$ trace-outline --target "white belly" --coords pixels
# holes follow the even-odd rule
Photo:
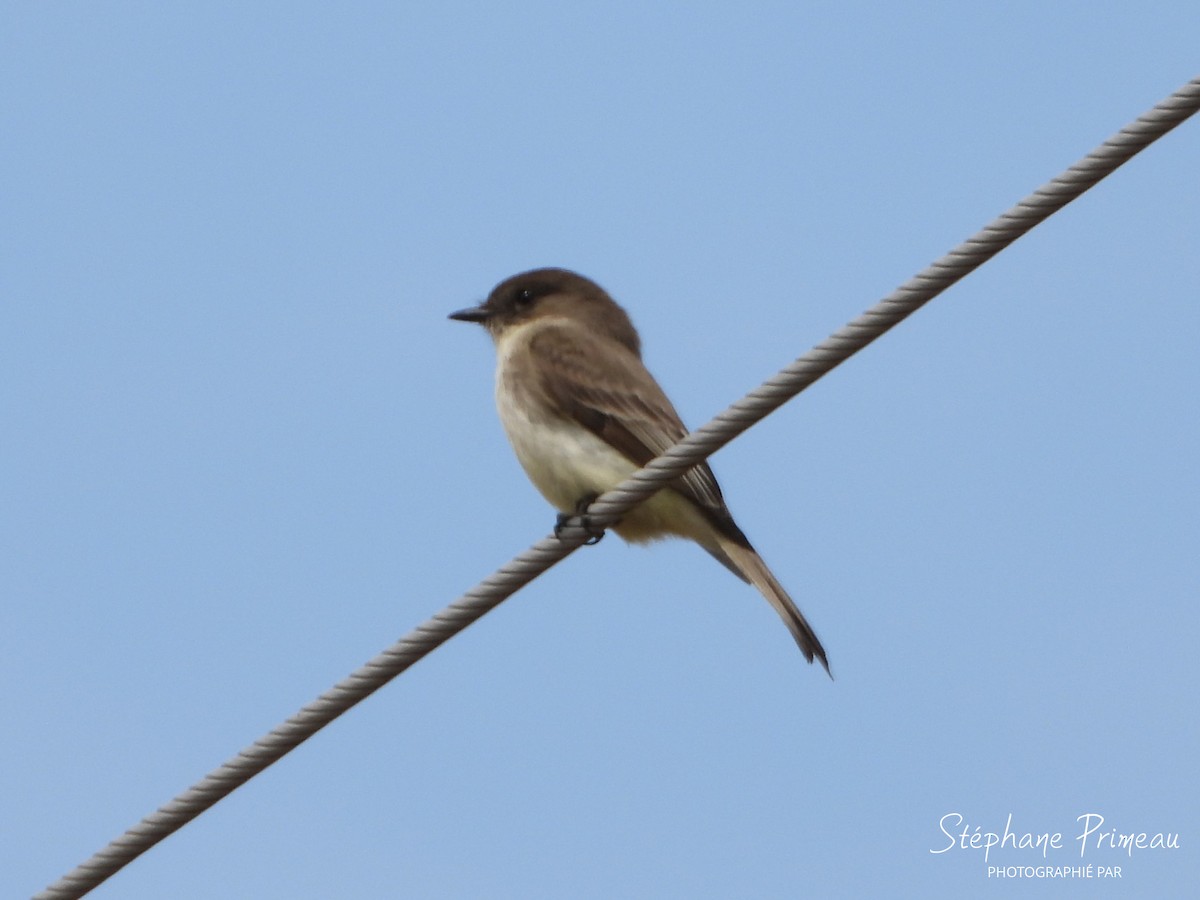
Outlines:
[[[496,401],[500,419],[521,466],[540,493],[560,512],[572,514],[581,500],[604,493],[621,483],[638,468],[627,457],[577,422],[565,419],[546,407],[548,401],[538,389],[529,387],[534,374],[522,368],[520,349],[534,329],[552,324],[543,319],[536,323],[505,331],[497,344]],[[696,506],[674,490],[664,489],[627,514],[615,529],[627,541],[642,542],[673,535],[689,537],[707,547],[715,541],[711,527]]]
[[[505,389],[501,380],[497,383],[497,405],[501,421],[520,463],[533,484],[551,504],[561,512],[572,513],[582,498],[603,493],[627,478],[636,468],[629,460],[605,442],[575,422],[533,414],[513,391]]]

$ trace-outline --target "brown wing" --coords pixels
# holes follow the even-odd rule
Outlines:
[[[681,440],[688,432],[670,401],[638,356],[619,343],[597,336],[576,334],[571,326],[546,328],[531,336],[529,347],[539,364],[536,368],[542,375],[542,389],[551,397],[562,412],[611,445],[638,466],[643,466]],[[751,546],[728,512],[714,474],[706,463],[700,463],[671,484],[673,489],[692,500],[723,535],[746,547]]]

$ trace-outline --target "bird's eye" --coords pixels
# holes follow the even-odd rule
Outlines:
[[[515,303],[519,306],[527,306],[532,303],[535,298],[535,294],[533,290],[526,288],[518,291],[515,297]]]

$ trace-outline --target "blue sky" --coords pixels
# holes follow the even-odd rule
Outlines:
[[[549,531],[554,514],[519,472],[491,406],[492,350],[479,331],[445,319],[511,273],[541,264],[574,267],[604,284],[634,316],[649,364],[688,422],[700,424],[1196,74],[1200,11],[1193,3],[996,5],[756,4],[7,4],[0,33],[0,273],[0,714],[0,893],[22,897],[46,885]],[[100,898],[379,897],[1187,896],[1194,889],[1200,831],[1195,772],[1200,513],[1198,121],[1191,121],[711,460],[734,514],[819,631],[838,680],[806,665],[766,602],[692,546],[625,547],[615,536],[574,556],[93,893]],[[1090,848],[1082,864],[1122,868],[1118,879],[996,881],[987,865],[1078,865],[1079,817],[1092,812],[1117,831],[1179,834],[1179,850]],[[971,830],[1063,834],[1064,850],[948,850],[938,822],[953,813]]]

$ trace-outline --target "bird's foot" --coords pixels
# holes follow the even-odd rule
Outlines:
[[[588,508],[597,498],[597,494],[590,494],[585,496],[578,501],[572,514],[558,513],[554,530],[554,535],[561,540],[563,528],[573,525],[577,525],[586,531],[589,537],[583,544],[589,546],[597,544],[604,536],[606,530],[594,526],[586,512]]]

